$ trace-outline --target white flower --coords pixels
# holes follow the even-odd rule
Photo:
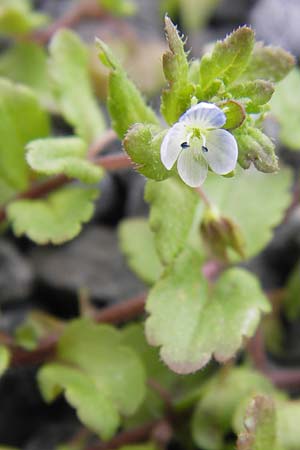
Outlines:
[[[222,175],[229,173],[235,168],[238,155],[238,149],[236,141],[232,134],[225,130],[220,128],[225,124],[226,118],[224,112],[214,104],[202,102],[188,109],[180,118],[179,121],[170,128],[163,140],[161,147],[161,160],[165,167],[170,171],[177,159],[177,167],[179,175],[186,184],[192,187],[200,186],[204,181],[207,175],[208,169],[208,165],[216,173]]]

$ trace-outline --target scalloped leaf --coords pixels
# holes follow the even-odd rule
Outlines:
[[[36,140],[31,142],[27,145],[27,154],[26,159],[31,168],[40,173],[48,175],[64,174],[71,178],[77,178],[82,181],[88,183],[96,183],[103,177],[104,173],[103,169],[95,165],[86,159],[88,148],[86,142],[79,138],[73,137],[67,137],[65,138],[52,138]]]
[[[162,131],[161,129],[152,125],[135,124],[134,126],[129,129],[123,141],[123,145],[125,150],[136,165],[136,170],[148,178],[161,181],[171,176],[171,172],[165,168],[161,161],[161,156],[160,154],[162,141],[165,135],[165,130]]]
[[[223,40],[216,43],[211,53],[204,55],[201,60],[200,67],[200,79],[201,91],[205,93],[217,79],[222,81],[226,85],[230,84],[238,78],[245,70],[248,64],[254,45],[254,33],[249,27],[243,26],[234,31]]]
[[[51,41],[49,49],[50,51],[50,62],[51,74],[54,84],[54,93],[62,113],[65,118],[75,129],[76,134],[89,143],[100,137],[106,127],[105,121],[93,91],[92,85],[89,74],[89,60],[88,51],[85,45],[75,33],[69,30],[65,29],[57,32]]]
[[[160,353],[162,358],[169,367],[176,372],[184,374],[193,372],[205,366],[214,356],[217,361],[224,362],[232,358],[240,348],[245,337],[251,337],[254,333],[261,317],[261,313],[270,311],[270,306],[261,289],[256,278],[242,269],[232,268],[223,273],[211,289],[201,272],[202,260],[198,253],[187,249],[165,272],[160,280],[151,291],[147,302],[146,309],[150,316],[146,322],[146,333],[148,341],[153,345],[161,347]]]
[[[155,113],[145,102],[141,94],[132,81],[128,78],[126,73],[119,62],[110,49],[102,40],[96,39],[97,47],[99,51],[99,57],[102,63],[110,69],[108,99],[107,103],[111,119],[113,129],[117,132],[118,136],[122,139],[131,126],[137,123],[160,125],[158,119]]]
[[[279,136],[282,143],[290,149],[298,151],[300,150],[300,130],[299,126],[300,116],[300,71],[298,68],[294,68],[291,72],[277,87],[271,102],[271,111],[279,123],[280,127],[280,132]]]
[[[39,103],[35,94],[28,88],[24,86],[16,84],[4,79],[0,79],[0,133],[1,137],[0,150],[0,177],[9,189],[16,191],[24,190],[28,187],[29,179],[29,168],[25,159],[25,146],[30,140],[47,136],[49,132],[49,118]]]
[[[60,362],[47,364],[41,368],[38,374],[39,385],[43,396],[47,402],[51,402],[63,391],[69,403],[76,408],[79,417],[85,425],[105,439],[112,438],[120,423],[120,414],[129,415],[133,414],[144,399],[146,386],[144,368],[136,354],[133,350],[122,343],[122,337],[119,331],[108,325],[97,325],[86,319],[76,319],[67,327],[58,344],[57,351],[57,358]]]
[[[161,111],[167,123],[171,124],[177,121],[180,116],[191,106],[191,99],[194,92],[194,85],[190,82],[189,69],[189,65],[185,51],[183,42],[176,27],[166,15],[165,20],[165,27],[166,35],[170,50],[163,55],[163,68],[166,79],[168,82],[168,87],[163,91],[162,96]]]
[[[242,76],[243,79],[248,80],[254,80],[258,79],[265,80],[272,82],[277,82],[285,78],[287,74],[291,71],[295,64],[295,60],[294,56],[282,48],[274,46],[264,46],[262,42],[256,42],[253,52],[250,58],[249,63],[245,72]]]
[[[0,9],[0,34],[11,36],[25,34],[34,29],[40,27],[44,25],[48,22],[48,18],[46,15],[38,13],[32,10],[31,2],[28,0],[1,0]]]
[[[169,264],[181,251],[184,247],[187,241],[193,225],[196,208],[199,202],[199,198],[197,194],[187,186],[174,178],[160,182],[148,181],[146,185],[145,194],[145,199],[151,205],[150,218],[150,227],[154,234],[156,248],[161,261],[165,264]]]
[[[2,345],[0,345],[0,377],[1,377],[9,366],[11,355],[10,357],[10,352],[6,346]]]
[[[254,80],[240,83],[233,85],[229,90],[234,99],[242,102],[245,106],[248,113],[256,113],[260,112],[260,106],[264,105],[269,102],[274,92],[274,87],[272,83],[268,81],[264,80]]]
[[[239,435],[237,445],[237,450],[267,450],[265,449],[279,450],[277,444],[276,415],[275,406],[272,398],[261,395],[256,395],[251,401],[247,409],[244,424],[246,430]]]
[[[148,221],[143,218],[136,218],[123,220],[119,226],[119,237],[121,249],[127,259],[128,264],[132,271],[138,275],[138,277],[148,284],[153,285],[159,278],[162,271],[162,265],[158,257],[157,252],[155,247],[154,236],[150,229]]]
[[[80,187],[67,187],[49,195],[46,199],[36,200],[17,200],[10,203],[6,209],[8,218],[12,225],[14,233],[18,236],[24,234],[34,241],[39,244],[48,244],[46,243],[60,244],[74,238],[80,231],[83,224],[90,220],[94,210],[93,201],[98,195],[98,190],[94,189],[87,189]]]
[[[279,224],[284,217],[285,212],[291,201],[291,195],[290,188],[292,184],[292,173],[287,169],[283,169],[277,174],[270,174],[266,175],[254,169],[245,170],[238,170],[235,177],[230,178],[220,177],[214,174],[210,173],[204,185],[204,189],[212,204],[215,205],[222,215],[227,217],[234,221],[239,228],[245,244],[244,250],[246,257],[251,257],[258,253],[271,239],[273,232],[273,228]],[[232,258],[238,258],[232,254]]]

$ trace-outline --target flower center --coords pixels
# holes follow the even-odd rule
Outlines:
[[[184,149],[190,148],[192,140],[200,141],[201,143],[201,147],[203,152],[206,153],[209,151],[206,145],[206,138],[205,131],[200,129],[201,128],[190,127],[186,127],[187,134],[186,137],[186,141],[182,142],[181,144],[181,148]],[[193,146],[193,152],[195,157],[199,156],[199,151],[197,148],[197,146]]]

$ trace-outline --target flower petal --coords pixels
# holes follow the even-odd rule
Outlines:
[[[176,123],[167,133],[164,138],[162,142],[161,149],[161,160],[165,167],[169,170],[171,169],[177,159],[179,155],[182,150],[181,144],[186,141],[186,129],[183,123]]]
[[[202,102],[188,109],[180,118],[178,122],[184,122],[188,125],[198,127],[202,129],[216,128],[220,128],[224,125],[226,121],[226,117],[223,111],[215,105],[211,103]]]
[[[238,152],[238,148],[237,143],[233,135],[227,131],[222,129],[214,130],[207,132],[206,137],[206,147],[208,151],[204,153],[204,156],[213,171],[218,174],[226,174],[232,171],[235,167],[237,162]]]
[[[195,157],[191,147],[183,150],[180,155],[178,159],[177,166],[178,172],[183,181],[188,185],[192,187],[197,187],[201,185],[204,181],[207,175],[208,170],[208,166],[206,161],[200,153],[197,159]]]

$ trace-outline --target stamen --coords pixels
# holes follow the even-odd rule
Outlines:
[[[204,152],[208,152],[208,148],[206,146],[202,145],[202,149]]]
[[[190,147],[191,146],[187,143],[189,142],[183,142],[181,145],[182,149],[185,149]]]
[[[203,143],[202,148],[203,152],[208,152],[208,148],[206,146],[206,139],[205,134],[204,136],[201,132],[201,136]]]

